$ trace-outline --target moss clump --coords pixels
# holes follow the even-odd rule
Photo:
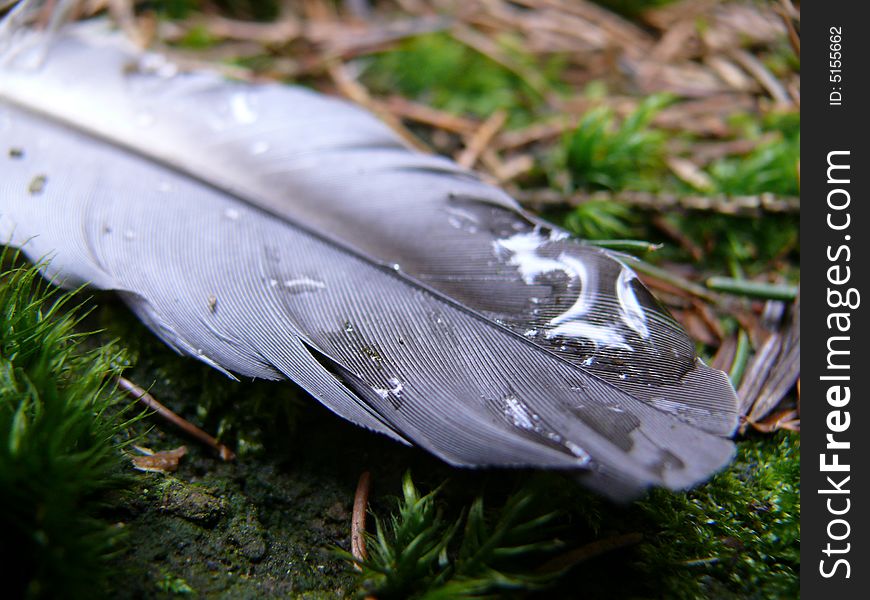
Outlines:
[[[541,93],[557,84],[560,65],[557,59],[546,65],[538,65],[507,39],[499,40],[499,46],[515,66],[512,71],[445,33],[417,36],[405,42],[396,49],[376,56],[363,76],[365,83],[378,93],[399,93],[446,111],[486,118],[501,108],[509,111],[509,124],[521,124],[534,108],[542,102]]]
[[[793,598],[799,595],[800,442],[798,436],[782,433],[770,438],[741,442],[735,465],[705,486],[685,494],[673,494],[657,489],[639,507],[655,523],[647,542],[640,549],[640,568],[654,589],[667,590],[670,597],[720,597]]]
[[[73,331],[78,319],[65,308],[71,296],[48,290],[35,269],[18,267],[0,273],[0,531],[0,562],[5,568],[4,587],[12,597],[82,597],[93,594],[102,582],[104,561],[116,546],[119,531],[97,518],[104,492],[119,485],[118,467],[120,457],[113,439],[123,425],[115,409],[119,401],[110,377],[119,373],[124,358],[111,346],[84,352],[80,343],[84,336]]]
[[[535,589],[552,580],[554,574],[533,573],[529,562],[562,545],[554,536],[553,524],[560,512],[547,510],[548,505],[530,485],[509,496],[500,510],[485,512],[483,496],[477,496],[455,521],[445,518],[438,504],[438,489],[425,495],[419,493],[408,472],[403,480],[403,498],[397,502],[397,513],[390,518],[388,526],[378,519],[376,535],[369,538],[370,558],[358,563],[362,570],[361,581],[366,593],[383,599],[396,598],[455,599],[497,595],[511,591]]]
[[[732,127],[739,131],[740,138],[760,141],[759,145],[751,152],[738,158],[724,158],[716,160],[710,165],[709,171],[718,192],[735,195],[767,192],[785,195],[799,195],[799,176],[797,167],[800,157],[800,114],[793,112],[767,114],[763,119],[748,115],[733,119]]]
[[[799,436],[781,433],[769,438],[740,441],[736,463],[703,486],[685,493],[654,489],[642,500],[628,506],[614,505],[574,485],[569,485],[556,473],[513,477],[519,488],[511,494],[499,493],[507,498],[500,510],[483,512],[483,488],[494,479],[484,477],[462,484],[462,497],[445,500],[458,486],[446,483],[423,497],[406,475],[403,496],[386,526],[380,520],[360,577],[361,595],[373,594],[379,598],[427,598],[524,597],[541,588],[540,598],[575,598],[580,588],[585,598],[789,598],[798,596],[800,563]],[[615,540],[634,540],[609,547]]]
[[[599,107],[588,112],[581,120],[574,132],[565,138],[565,162],[573,187],[597,189],[651,189],[660,186],[658,179],[663,169],[665,133],[648,126],[656,114],[672,100],[669,95],[656,95],[643,100],[636,110],[618,124],[612,110],[607,107]]]

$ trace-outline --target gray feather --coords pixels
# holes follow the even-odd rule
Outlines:
[[[210,73],[180,74],[159,56],[138,54],[98,23],[65,28],[48,46],[38,37],[17,41],[13,58],[0,68],[0,141],[23,152],[0,160],[0,235],[35,259],[51,256],[47,275],[70,286],[84,283],[118,292],[152,330],[174,348],[231,374],[296,381],[334,412],[359,425],[420,446],[457,466],[531,466],[578,470],[587,484],[615,498],[626,498],[652,484],[682,489],[706,478],[730,460],[734,445],[726,438],[736,427],[736,397],[725,375],[702,364],[688,336],[646,290],[619,256],[580,244],[560,230],[523,212],[511,198],[445,159],[409,151],[383,124],[354,106],[295,87],[229,83]]]

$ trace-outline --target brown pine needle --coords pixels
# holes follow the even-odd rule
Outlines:
[[[390,96],[383,105],[397,117],[418,122],[443,130],[462,135],[471,135],[479,125],[476,121],[448,113],[423,104],[406,99],[400,96]]]
[[[758,82],[780,106],[787,108],[792,108],[792,102],[790,97],[783,85],[760,60],[745,50],[736,50],[732,52],[732,58],[750,74],[755,78]]]
[[[800,418],[796,409],[786,409],[771,415],[762,421],[756,422],[750,420],[746,420],[754,429],[763,433],[771,433],[783,429],[791,431],[800,431]]]
[[[149,392],[123,377],[116,377],[116,384],[129,395],[149,408],[166,420],[172,423],[189,435],[215,450],[223,461],[230,461],[235,459],[235,454],[225,445],[198,427],[178,415],[155,399]]]
[[[507,113],[503,110],[499,110],[490,116],[467,141],[466,147],[457,158],[457,163],[466,168],[472,168],[477,162],[481,155],[498,132],[505,124],[507,117]]]
[[[354,77],[343,63],[332,61],[329,65],[327,70],[332,80],[342,95],[373,112],[379,117],[398,135],[409,145],[419,151],[430,154],[431,150],[402,124],[401,120],[372,98],[368,90]]]
[[[351,552],[353,557],[359,562],[367,560],[367,554],[365,536],[365,526],[370,488],[371,477],[369,472],[365,471],[360,476],[355,494],[352,516],[351,531]],[[358,563],[354,563],[355,568],[360,571],[363,570]]]

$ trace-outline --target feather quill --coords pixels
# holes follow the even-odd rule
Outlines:
[[[229,82],[210,72],[182,73],[162,56],[139,52],[101,21],[67,25],[54,35],[19,29],[0,56],[0,138],[9,155],[0,158],[0,236],[35,260],[50,256],[45,272],[58,283],[115,290],[147,325],[169,345],[231,375],[294,380],[335,413],[356,424],[424,448],[452,464],[466,466],[525,466],[574,470],[586,485],[618,500],[628,499],[652,484],[680,490],[704,480],[731,460],[737,416],[735,392],[724,374],[702,364],[689,337],[635,277],[625,257],[578,243],[563,231],[523,211],[512,198],[447,159],[410,151],[384,124],[357,107],[297,87]]]

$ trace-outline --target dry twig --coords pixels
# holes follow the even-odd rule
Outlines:
[[[168,421],[175,425],[189,435],[212,448],[217,452],[222,460],[227,461],[234,460],[235,454],[225,445],[198,427],[178,415],[157,401],[149,392],[123,377],[117,377],[116,382],[118,386],[132,397]]]

